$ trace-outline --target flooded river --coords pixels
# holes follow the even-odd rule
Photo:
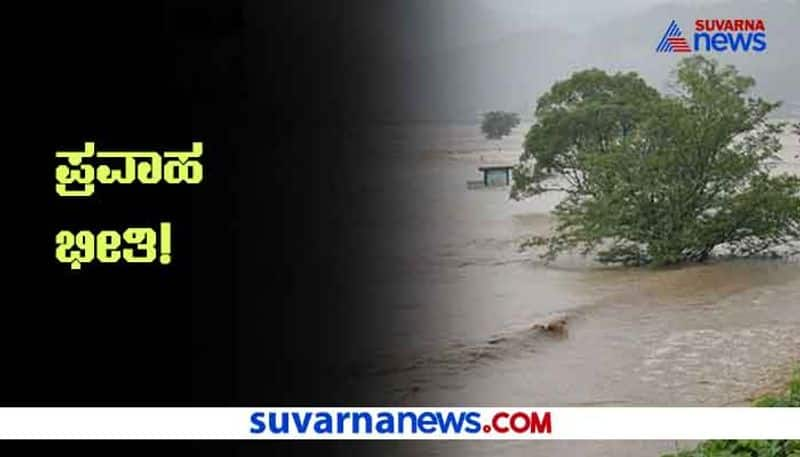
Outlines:
[[[797,259],[718,261],[700,265],[666,269],[605,267],[575,255],[547,265],[530,252],[519,252],[519,244],[527,235],[548,233],[552,221],[548,213],[560,196],[550,195],[522,202],[510,201],[507,189],[467,191],[466,181],[479,179],[478,165],[514,162],[518,156],[524,127],[498,147],[480,138],[478,126],[430,125],[387,127],[380,138],[391,138],[392,155],[392,169],[361,184],[375,196],[373,203],[384,217],[354,221],[362,236],[382,236],[381,248],[367,254],[372,260],[363,294],[376,300],[372,322],[379,323],[366,331],[365,338],[386,343],[364,350],[372,361],[366,380],[376,386],[374,404],[474,406],[715,406],[745,404],[758,394],[784,384],[793,364],[800,359],[800,263]],[[676,447],[672,442],[480,442],[419,442],[392,450],[398,454],[429,455],[655,456]],[[786,136],[783,170],[797,173],[800,162],[796,138]],[[541,329],[546,323],[557,323],[554,332]]]

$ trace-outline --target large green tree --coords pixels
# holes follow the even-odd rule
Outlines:
[[[564,192],[564,197],[554,211],[557,222],[553,236],[533,238],[528,244],[546,246],[546,259],[568,250],[595,253],[601,262],[632,264],[656,263],[661,264],[706,260],[717,246],[724,246],[732,253],[742,255],[756,254],[797,240],[800,235],[800,179],[796,176],[772,174],[770,168],[781,148],[778,136],[785,126],[768,122],[767,115],[779,105],[747,94],[755,83],[752,78],[740,75],[736,69],[697,55],[680,61],[675,72],[675,94],[662,95],[634,73],[611,74],[595,69],[580,72],[556,84],[539,99],[535,112],[536,122],[527,133],[520,162],[513,174],[512,198],[521,199],[552,191]]]

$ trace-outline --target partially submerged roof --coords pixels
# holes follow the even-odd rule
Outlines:
[[[478,167],[479,171],[501,170],[507,170],[515,167],[514,163],[509,165],[490,165]]]

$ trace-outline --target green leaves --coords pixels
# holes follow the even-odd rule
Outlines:
[[[796,457],[800,456],[800,442],[785,440],[763,441],[755,440],[714,440],[702,443],[695,449],[688,451],[683,451],[676,454],[669,454],[661,457]]]
[[[590,154],[607,152],[622,138],[627,138],[635,132],[637,124],[644,119],[651,103],[659,98],[659,94],[634,73],[618,74],[612,76],[596,69],[575,73],[572,78],[555,84],[551,90],[539,99],[535,113],[538,121],[529,131],[525,138],[524,151],[521,158],[522,163],[532,162],[536,164],[530,174],[520,173],[512,190],[512,198],[523,198],[541,193],[548,189],[542,184],[554,175],[560,175],[576,191],[585,193],[583,177],[583,162]]]
[[[753,78],[742,76],[731,66],[720,67],[717,63],[698,55],[681,61],[676,71],[678,95],[664,97],[633,73],[611,75],[596,69],[576,73],[569,79],[555,84],[537,103],[536,122],[526,135],[523,153],[514,174],[511,198],[520,199],[551,191],[563,191],[567,195],[554,212],[558,222],[554,236],[537,239],[533,244],[547,247],[544,257],[551,260],[564,251],[594,252],[602,263],[664,264],[706,260],[719,245],[736,254],[752,255],[798,239],[800,220],[800,183],[796,177],[771,175],[768,165],[780,150],[779,136],[784,125],[767,123],[766,116],[779,105],[746,95],[754,83]]]
[[[800,367],[795,370],[794,375],[787,390],[783,395],[775,396],[765,396],[759,399],[755,402],[755,406],[764,407],[800,407]]]
[[[663,457],[792,457],[800,457],[800,441],[782,440],[711,440],[700,444],[694,449],[661,456]],[[800,367],[794,373],[788,389],[784,395],[762,397],[753,404],[758,407],[800,407]]]
[[[488,140],[497,140],[510,134],[511,130],[520,123],[519,114],[500,111],[491,111],[483,114],[481,130]]]

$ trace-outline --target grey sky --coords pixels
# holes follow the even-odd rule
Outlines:
[[[800,48],[796,44],[796,28],[800,20],[800,2],[795,0],[397,0],[391,7],[374,10],[384,20],[371,22],[373,39],[358,38],[359,42],[379,41],[391,44],[381,48],[384,75],[371,80],[391,83],[365,86],[378,100],[388,89],[400,95],[398,102],[377,109],[394,111],[384,116],[417,119],[475,119],[479,112],[495,108],[529,114],[537,98],[553,84],[574,72],[594,67],[609,71],[636,71],[658,90],[668,89],[673,67],[683,55],[655,53],[656,46],[669,22],[674,19],[689,33],[696,18],[763,18],[766,23],[768,48],[764,53],[728,52],[707,54],[723,63],[736,65],[743,73],[757,78],[756,94],[784,101],[789,112],[800,112],[800,93],[796,75],[800,73]]]
[[[678,4],[683,5],[698,6],[719,3],[725,0],[555,0],[476,0],[484,7],[501,13],[522,14],[537,18],[543,24],[572,31],[581,31],[592,27],[598,23],[614,19],[620,16],[632,15],[643,12],[656,6]]]

